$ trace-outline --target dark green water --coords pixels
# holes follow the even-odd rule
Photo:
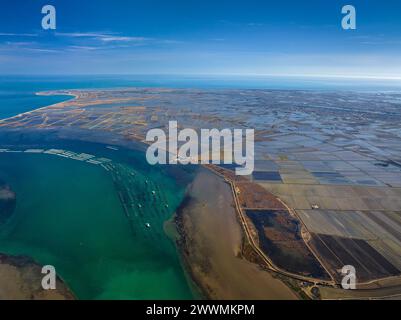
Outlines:
[[[193,298],[173,242],[163,232],[163,222],[170,218],[174,210],[181,202],[184,192],[182,188],[175,185],[173,179],[162,175],[142,172],[130,166],[124,166],[123,180],[127,170],[137,179],[135,184],[130,184],[132,194],[143,194],[143,180],[160,189],[163,194],[163,202],[169,202],[169,208],[162,210],[164,203],[157,203],[144,199],[142,212],[128,221],[109,172],[98,166],[48,155],[0,153],[0,178],[9,184],[18,197],[15,211],[11,219],[0,227],[0,252],[16,255],[28,255],[40,263],[54,265],[58,274],[62,277],[79,299],[188,299]],[[146,220],[152,225],[150,229],[143,224]]]

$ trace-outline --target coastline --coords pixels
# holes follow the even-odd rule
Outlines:
[[[82,212],[91,209],[92,213],[82,220],[79,228],[68,222],[79,222],[74,218],[68,218],[68,211],[57,210],[61,219],[56,219],[59,229],[55,229],[61,240],[57,241],[57,245],[49,248],[46,243],[46,237],[37,236],[38,240],[36,250],[9,250],[5,247],[4,252],[11,254],[19,254],[29,256],[43,264],[51,264],[55,266],[77,297],[84,299],[116,297],[120,296],[126,299],[164,299],[175,298],[192,299],[189,289],[178,260],[178,253],[175,244],[163,234],[163,229],[158,226],[171,217],[175,208],[182,199],[181,195],[176,202],[175,197],[171,197],[171,187],[166,190],[165,196],[158,196],[160,189],[152,184],[153,179],[159,176],[149,172],[149,185],[145,187],[145,180],[141,180],[141,173],[127,174],[131,172],[120,171],[124,168],[118,164],[98,165],[94,163],[87,165],[77,159],[70,160],[63,156],[55,158],[50,158],[43,152],[45,157],[50,161],[57,162],[58,172],[80,172],[80,176],[88,178],[80,183],[82,190],[89,190],[89,181],[95,181],[96,176],[90,175],[86,176],[82,170],[77,171],[76,166],[87,167],[91,171],[97,170],[107,181],[107,190],[103,189],[103,194],[109,193],[114,194],[114,186],[122,193],[122,187],[115,184],[110,176],[110,169],[114,166],[118,175],[124,180],[126,185],[138,180],[136,191],[131,195],[150,198],[147,206],[142,198],[141,204],[150,210],[147,215],[144,211],[137,213],[135,226],[131,221],[126,219],[123,211],[114,218],[110,213],[119,213],[112,207],[107,206],[100,210],[89,204],[100,202],[96,200],[96,192],[88,193],[78,192],[90,196],[85,199],[71,193],[77,204],[81,204]],[[93,274],[91,279],[87,281],[81,281],[82,273],[71,270],[71,255],[80,264],[86,267],[86,274]],[[88,152],[100,155],[96,151],[106,150],[105,145],[94,146],[91,150],[91,144],[84,145],[78,144],[78,152]],[[58,260],[51,256],[38,254],[42,251],[43,246],[43,251],[54,250],[67,251]],[[38,160],[32,163],[41,166],[46,171],[51,171],[52,165],[43,165],[43,159],[38,159],[39,155],[34,152],[31,156]],[[46,179],[43,174],[37,174],[30,179],[32,183],[24,190],[33,190],[38,177],[42,175]],[[31,166],[29,161],[14,167],[13,176],[21,169]],[[125,283],[115,287],[109,287],[109,283],[114,283],[115,279],[126,279]],[[37,220],[40,225],[42,221],[52,221],[51,212],[48,219],[42,214]],[[159,199],[161,211],[154,211],[155,203],[152,199]],[[169,186],[170,179],[160,179],[160,186]],[[23,150],[10,156],[15,157],[19,155],[25,159],[26,155]],[[99,220],[98,226],[92,229],[91,222],[94,218]],[[75,185],[74,181],[65,181],[68,190]],[[167,215],[164,206],[166,201],[172,209]],[[124,153],[124,157],[131,159],[136,156],[141,158],[141,155],[132,154],[128,155]],[[97,292],[103,292],[103,288],[110,288],[106,295],[101,296]],[[58,205],[49,205],[50,211],[45,208],[40,212],[49,212]],[[81,230],[80,235],[73,235],[77,227]],[[156,190],[157,196],[149,196],[151,190]],[[6,168],[8,160],[3,160],[2,169]],[[145,226],[145,222],[149,222],[152,226],[149,230]],[[121,205],[116,192],[116,199],[119,209]],[[121,152],[112,150],[107,156]],[[29,243],[30,237],[22,238],[22,231],[20,237]],[[140,287],[142,281],[146,284],[145,290]],[[119,236],[115,238],[111,237],[116,231]],[[27,195],[20,192],[21,200]],[[60,181],[60,176],[56,177],[53,182]],[[156,283],[163,283],[158,290]],[[152,276],[159,281],[151,282]],[[26,225],[36,224],[28,222],[24,219]],[[163,221],[157,219],[164,214]],[[22,190],[17,184],[15,190]],[[115,259],[115,254],[119,255],[119,260]],[[97,233],[99,229],[103,228],[103,232]],[[28,227],[23,231],[31,232]],[[107,219],[107,223],[103,224],[103,219]],[[75,243],[79,243],[79,247],[74,247]],[[156,290],[150,290],[154,284]],[[38,234],[37,229],[30,229]],[[87,256],[94,257],[87,261]],[[96,185],[104,185],[102,181]],[[43,229],[51,230],[51,226]],[[29,176],[24,174],[21,178]],[[147,195],[142,194],[142,189]],[[136,213],[131,211],[131,216]],[[56,195],[53,199],[59,199]]]
[[[200,291],[202,297],[213,299],[297,299],[298,297],[288,284],[285,284],[270,272],[260,266],[256,261],[250,262],[242,257],[244,235],[235,210],[233,195],[230,187],[224,179],[208,168],[201,165],[198,175],[189,187],[187,196],[181,204],[174,221],[180,238],[176,243],[179,256],[182,261],[184,272],[186,276],[190,275],[190,284],[196,292]],[[217,272],[207,274],[202,271],[204,261],[196,261],[198,255],[210,256],[208,250],[213,252],[215,261],[219,261],[216,267]],[[216,235],[216,239],[211,238],[208,228],[213,228],[214,224],[226,228],[223,232],[216,231],[212,235]],[[26,112],[25,114],[54,107],[62,107],[65,101]],[[210,209],[198,204],[202,201],[215,204]],[[189,225],[195,221],[202,233],[198,233]],[[199,243],[204,238],[209,241],[207,250]],[[145,140],[137,138],[133,140],[146,147]],[[214,208],[219,208],[224,215],[214,215]],[[69,103],[79,98],[79,94],[70,93],[74,98],[68,101]],[[36,94],[50,95],[54,92],[40,92]],[[213,190],[208,184],[203,181],[207,180],[213,184]],[[227,243],[227,246],[218,247],[220,243]],[[186,240],[199,237],[191,243]],[[231,269],[227,275],[224,269]],[[223,282],[230,284],[230,289]],[[216,194],[220,195],[217,199]]]
[[[66,102],[73,101],[80,97],[76,94],[70,92],[63,94],[49,94],[46,92],[36,92],[35,91],[34,96],[54,96],[52,97],[58,96],[73,97],[71,98],[67,98],[62,101],[61,101],[40,107],[30,110],[19,113],[12,116],[9,116],[4,118],[0,117],[0,123],[1,123],[6,120],[17,118],[18,118],[24,115],[41,110],[46,108],[55,107]]]
[[[22,256],[16,256],[0,253],[0,300],[8,300],[12,299],[21,300],[76,300],[75,296],[63,279],[58,276],[56,281],[57,289],[45,291],[41,287],[41,280],[44,276],[41,272],[41,266],[30,257]],[[71,94],[64,95],[73,97],[72,99],[68,99],[57,103],[45,106],[21,113],[14,116],[3,119],[0,119],[0,123],[7,119],[17,118],[24,114],[30,114],[31,112],[59,105],[65,102],[77,99],[79,95]],[[47,94],[40,92],[36,92],[35,95],[47,95]]]
[[[178,213],[186,201],[187,197],[184,198],[177,210],[172,216],[169,220],[165,221],[164,226],[164,231],[168,238],[174,243],[181,266],[183,270],[184,274],[193,296],[194,300],[203,300],[207,297],[205,293],[202,289],[200,285],[195,280],[188,265],[182,252],[180,244],[181,234],[181,230],[179,230],[177,222],[178,217]]]
[[[241,253],[242,249],[243,233],[237,220],[230,188],[223,179],[205,168],[202,168],[189,187],[187,196],[177,212],[176,223],[181,236],[178,242],[182,255],[194,281],[206,298],[227,300],[232,299],[281,299],[285,300],[298,299],[298,297],[287,285],[259,266],[244,259]]]
[[[341,270],[341,265],[330,267],[328,260],[313,244],[312,240],[322,234],[335,244],[338,229],[334,235],[319,226],[312,226],[310,221],[304,222],[305,216],[309,219],[308,213],[294,212],[295,208],[307,210],[334,208],[334,210],[348,208],[377,210],[378,206],[368,203],[356,201],[356,205],[348,205],[348,196],[343,196],[344,188],[340,186],[345,183],[357,183],[358,198],[369,195],[372,189],[374,198],[378,200],[382,199],[381,189],[375,189],[370,185],[386,182],[387,186],[397,188],[399,182],[392,178],[358,182],[351,175],[343,181],[330,181],[330,199],[327,199],[326,185],[313,197],[315,189],[304,189],[310,193],[299,193],[308,200],[301,204],[292,199],[293,189],[288,192],[279,192],[275,184],[243,180],[234,176],[232,171],[221,166],[203,165],[201,169],[206,168],[221,178],[231,189],[231,199],[224,197],[227,202],[233,202],[236,209],[235,216],[242,232],[242,248],[234,250],[234,255],[247,260],[282,281],[298,295],[307,299],[319,299],[325,296],[318,293],[320,288],[331,290],[340,285],[333,277]],[[58,139],[95,142],[132,149],[134,145],[142,146],[140,150],[145,149],[148,144],[144,137],[151,127],[164,126],[167,119],[171,119],[171,114],[163,111],[171,109],[158,107],[158,98],[150,96],[149,101],[143,102],[151,91],[139,91],[135,88],[128,91],[96,91],[74,90],[75,99],[27,112],[27,116],[22,115],[9,123],[0,120],[0,126],[6,128],[3,143],[7,148],[9,142],[7,134],[16,134],[21,141],[33,140],[37,135],[45,135],[48,139],[51,133]],[[184,239],[194,240],[190,237],[199,231],[186,221],[175,219]],[[366,161],[373,158],[363,147],[363,140],[356,151],[346,157],[357,159],[361,157]],[[203,211],[193,206],[199,200],[189,196],[181,206],[180,211]],[[301,181],[307,184],[327,184],[327,181],[309,175],[304,181],[294,176],[294,180],[287,180],[289,185],[293,181]],[[388,283],[394,278],[377,278],[362,284],[364,289],[381,286],[382,281]],[[372,248],[378,252],[390,255],[389,259],[397,264],[395,249],[389,253],[381,248]],[[289,165],[293,166],[294,162],[288,164],[290,157],[284,155],[271,163],[280,166],[280,161],[286,161],[284,169]],[[384,266],[382,270],[372,270],[380,274],[395,274],[394,268]],[[384,211],[395,210],[394,202],[390,200],[387,208],[383,205]],[[335,203],[331,197],[344,198],[344,206]],[[376,165],[384,168],[391,165],[390,161],[381,161]],[[260,142],[265,141],[263,135],[269,135],[274,133],[262,129]],[[214,117],[204,117],[198,114],[200,121],[215,121]],[[46,95],[63,94],[67,91],[57,91],[42,93]],[[302,153],[313,151],[300,143]],[[386,189],[389,193],[388,199],[392,195],[397,196],[396,190]],[[390,231],[385,231],[379,241],[389,237]],[[315,167],[301,172],[318,171],[320,167]],[[211,248],[218,248],[219,243],[211,241]],[[204,227],[195,217],[190,217],[195,221],[197,226]],[[189,242],[188,247],[197,248],[197,243]],[[174,176],[176,181],[180,181],[180,174],[175,172]],[[330,139],[334,139],[335,135],[331,131],[327,134]],[[348,234],[340,230],[339,234],[349,239]],[[198,286],[207,287],[207,283],[198,281]],[[216,201],[211,195],[205,203]],[[210,230],[202,230],[205,236],[209,236]],[[370,270],[365,263],[360,263],[365,270]],[[361,240],[370,241],[364,233]],[[358,172],[362,172],[363,166],[358,164]],[[373,235],[381,229],[372,228]],[[373,221],[370,219],[360,217],[362,221]],[[202,278],[192,272],[194,279]],[[319,147],[314,152],[326,151]],[[176,171],[174,167],[169,167],[168,171]],[[296,167],[293,173],[298,173],[300,169]],[[190,185],[188,179],[182,186]],[[193,118],[193,112],[189,111],[188,115]],[[295,128],[299,127],[299,123],[294,122]],[[189,92],[187,99],[193,99]],[[213,196],[220,195],[220,189]],[[226,224],[219,229],[226,230]],[[187,259],[189,267],[193,262]],[[341,173],[340,168],[333,171]],[[215,204],[210,210],[218,208]],[[331,246],[333,244],[318,240]],[[178,115],[177,111],[173,111],[173,115]],[[331,154],[324,158],[333,158]],[[359,231],[350,224],[354,231]],[[208,191],[207,184],[203,189]],[[229,225],[230,231],[235,228]],[[322,213],[317,210],[315,215]],[[226,119],[222,114],[220,119]],[[293,153],[298,154],[298,148]],[[353,255],[358,253],[353,249]],[[384,172],[388,169],[379,169]],[[352,161],[344,159],[343,162]],[[211,223],[206,219],[206,224]],[[185,226],[189,231],[185,232]],[[364,254],[370,254],[367,250]]]
[[[246,260],[243,255],[249,256],[249,252],[244,247],[244,234],[235,209],[234,196],[229,184],[218,174],[206,166],[201,166],[198,175],[188,188],[188,198],[184,199],[177,213],[175,220],[176,227],[180,235],[180,239],[176,241],[178,245],[178,254],[183,263],[183,270],[188,279],[191,286],[196,287],[195,292],[200,291],[202,297],[214,299],[297,299],[298,297],[291,287],[280,280],[273,273],[262,267],[257,258]],[[204,261],[196,261],[202,254],[219,262],[212,268],[216,268],[216,272],[208,273],[202,272]],[[39,110],[63,106],[66,101],[26,112],[25,115]],[[227,229],[223,233],[216,230],[212,233],[207,229],[213,229],[216,224]],[[79,93],[65,91],[75,98],[68,101],[68,103],[80,98]],[[146,146],[146,142],[139,137],[131,138],[130,142],[135,141]],[[212,204],[210,209],[205,211],[205,206],[198,204],[206,199],[206,203]],[[198,237],[195,242],[190,243],[188,248],[186,240]],[[200,242],[204,239],[208,244],[208,248],[204,248]],[[55,92],[40,92],[44,95],[51,95]],[[216,208],[221,211],[223,215],[216,215]],[[191,224],[200,226],[197,229],[190,228]],[[213,185],[213,193],[210,189],[209,184]],[[220,243],[226,243],[226,246],[219,246]],[[227,274],[226,269],[232,270]],[[87,136],[84,140],[91,140]],[[211,235],[217,235],[214,239]],[[228,288],[226,284],[230,284]]]

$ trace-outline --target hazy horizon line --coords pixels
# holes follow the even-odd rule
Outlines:
[[[333,74],[270,74],[248,73],[166,73],[160,72],[162,73],[50,73],[46,74],[38,73],[10,73],[1,75],[0,77],[17,76],[89,76],[171,76],[194,77],[233,77],[242,78],[246,77],[251,78],[300,78],[323,79],[341,79],[364,80],[374,80],[397,81],[401,81],[401,76],[373,75],[355,75]]]

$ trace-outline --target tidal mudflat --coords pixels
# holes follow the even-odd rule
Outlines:
[[[191,273],[196,283],[201,287],[208,298],[217,299],[297,299],[296,294],[281,281],[265,270],[241,257],[241,249],[243,236],[233,204],[233,199],[230,187],[222,178],[204,169],[198,173],[189,190],[185,204],[179,209],[177,219],[182,234],[181,247]]]
[[[16,195],[16,208],[9,220],[0,226],[0,252],[14,256],[29,256],[42,265],[49,264],[55,266],[57,273],[79,299],[189,299],[193,297],[179,260],[175,245],[164,232],[163,227],[165,221],[169,219],[182,198],[183,193],[169,177],[146,174],[126,164],[122,165],[111,174],[112,166],[110,162],[108,170],[99,165],[47,153],[3,152],[0,156],[0,177],[11,186]],[[120,196],[132,198],[131,216],[127,216],[124,208],[127,204],[121,201]],[[116,189],[116,180],[123,185]],[[154,194],[150,189],[157,190],[158,194]]]

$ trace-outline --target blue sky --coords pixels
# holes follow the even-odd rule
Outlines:
[[[208,74],[239,75],[305,75],[389,78],[401,78],[401,0],[351,0],[347,1],[327,0],[282,0],[278,1],[234,0],[197,0],[145,0],[141,1],[129,0],[44,0],[2,0],[0,14],[0,74]],[[50,31],[41,30],[41,7],[46,4],[55,5],[57,12],[57,29]],[[357,12],[357,30],[344,31],[341,27],[341,7],[346,4],[355,5]]]

